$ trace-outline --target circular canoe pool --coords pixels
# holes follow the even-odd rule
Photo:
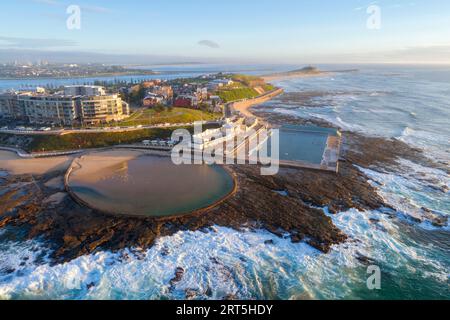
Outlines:
[[[94,209],[111,214],[147,217],[168,217],[186,214],[215,205],[233,192],[235,185],[233,177],[223,168],[219,166],[197,165],[178,165],[173,164],[170,157],[163,157],[152,155],[146,155],[137,151],[122,151],[118,150],[90,154],[77,160],[68,180],[68,186],[73,195],[86,205]]]

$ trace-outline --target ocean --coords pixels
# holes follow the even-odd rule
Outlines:
[[[261,74],[269,73],[282,70],[286,71],[294,66],[262,65],[250,65],[196,64],[185,64],[187,65],[140,66],[139,69],[146,70],[151,70],[157,72],[157,74],[151,75],[130,75],[108,76],[91,77],[69,78],[52,78],[30,79],[0,79],[0,92],[12,90],[21,90],[34,89],[37,87],[44,87],[57,88],[61,86],[72,85],[91,85],[98,81],[110,83],[124,82],[136,82],[155,79],[170,80],[181,78],[186,78],[197,77],[202,75],[223,72],[230,73]]]
[[[422,207],[448,217],[450,213],[450,176],[442,169],[432,168],[403,159],[398,159],[401,168],[361,168],[387,203],[395,209],[395,215],[386,215],[383,210],[359,211],[354,209],[333,215],[323,208],[337,226],[350,237],[348,242],[334,246],[329,254],[323,254],[305,243],[293,244],[288,237],[279,238],[263,230],[255,231],[247,230],[239,231],[222,227],[214,227],[208,232],[181,231],[172,236],[160,238],[154,246],[146,251],[132,248],[115,253],[101,252],[81,257],[68,263],[53,265],[48,258],[49,250],[44,242],[39,239],[24,242],[5,237],[5,230],[0,230],[0,299],[48,298],[53,299],[184,299],[187,292],[197,299],[219,299],[231,294],[241,299],[450,299],[450,226],[435,227],[425,218],[421,221],[410,218],[422,214]],[[450,159],[450,67],[360,66],[360,72],[335,74],[320,77],[296,79],[276,82],[289,93],[309,93],[310,100],[302,101],[277,99],[265,104],[271,111],[295,117],[327,120],[345,130],[360,132],[367,135],[398,139],[414,147],[421,148],[429,158],[448,168]],[[367,266],[357,258],[363,256],[381,269],[381,290],[369,290],[367,286]],[[178,266],[185,270],[183,279],[173,287],[170,283]]]

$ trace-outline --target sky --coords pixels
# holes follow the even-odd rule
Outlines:
[[[141,61],[144,57],[170,61],[204,61],[273,63],[450,63],[450,0],[382,0],[376,1],[354,0],[240,0],[215,1],[211,0],[69,0],[16,0],[0,2],[0,58],[4,60],[26,53],[30,55],[54,57],[64,55],[71,58],[99,59],[115,57],[130,60]],[[79,29],[67,29],[67,21],[71,16],[66,11],[69,5],[77,5],[81,12]]]

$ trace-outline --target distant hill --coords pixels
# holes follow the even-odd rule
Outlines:
[[[355,72],[359,71],[355,69],[350,70],[328,71],[323,71],[313,66],[308,66],[303,68],[285,72],[276,73],[265,75],[262,77],[265,81],[278,80],[293,78],[297,78],[315,76],[326,75],[334,73],[351,72]]]
[[[298,74],[296,73],[303,74],[312,74],[323,73],[317,68],[312,66],[308,66],[301,69],[294,70],[286,72],[286,74]]]

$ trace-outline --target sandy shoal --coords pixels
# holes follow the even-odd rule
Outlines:
[[[40,175],[45,174],[56,171],[66,170],[69,166],[73,159],[73,156],[66,156],[46,158],[33,158],[29,159],[20,157],[14,152],[0,150],[0,169],[5,170],[11,174],[15,175],[30,174]]]
[[[136,158],[144,154],[144,152],[132,150],[111,150],[109,151],[94,152],[83,156],[76,160],[78,167],[74,165],[74,169],[71,175],[71,181],[75,180],[78,182],[94,182],[107,176],[113,174],[118,170],[125,170],[127,162]]]

